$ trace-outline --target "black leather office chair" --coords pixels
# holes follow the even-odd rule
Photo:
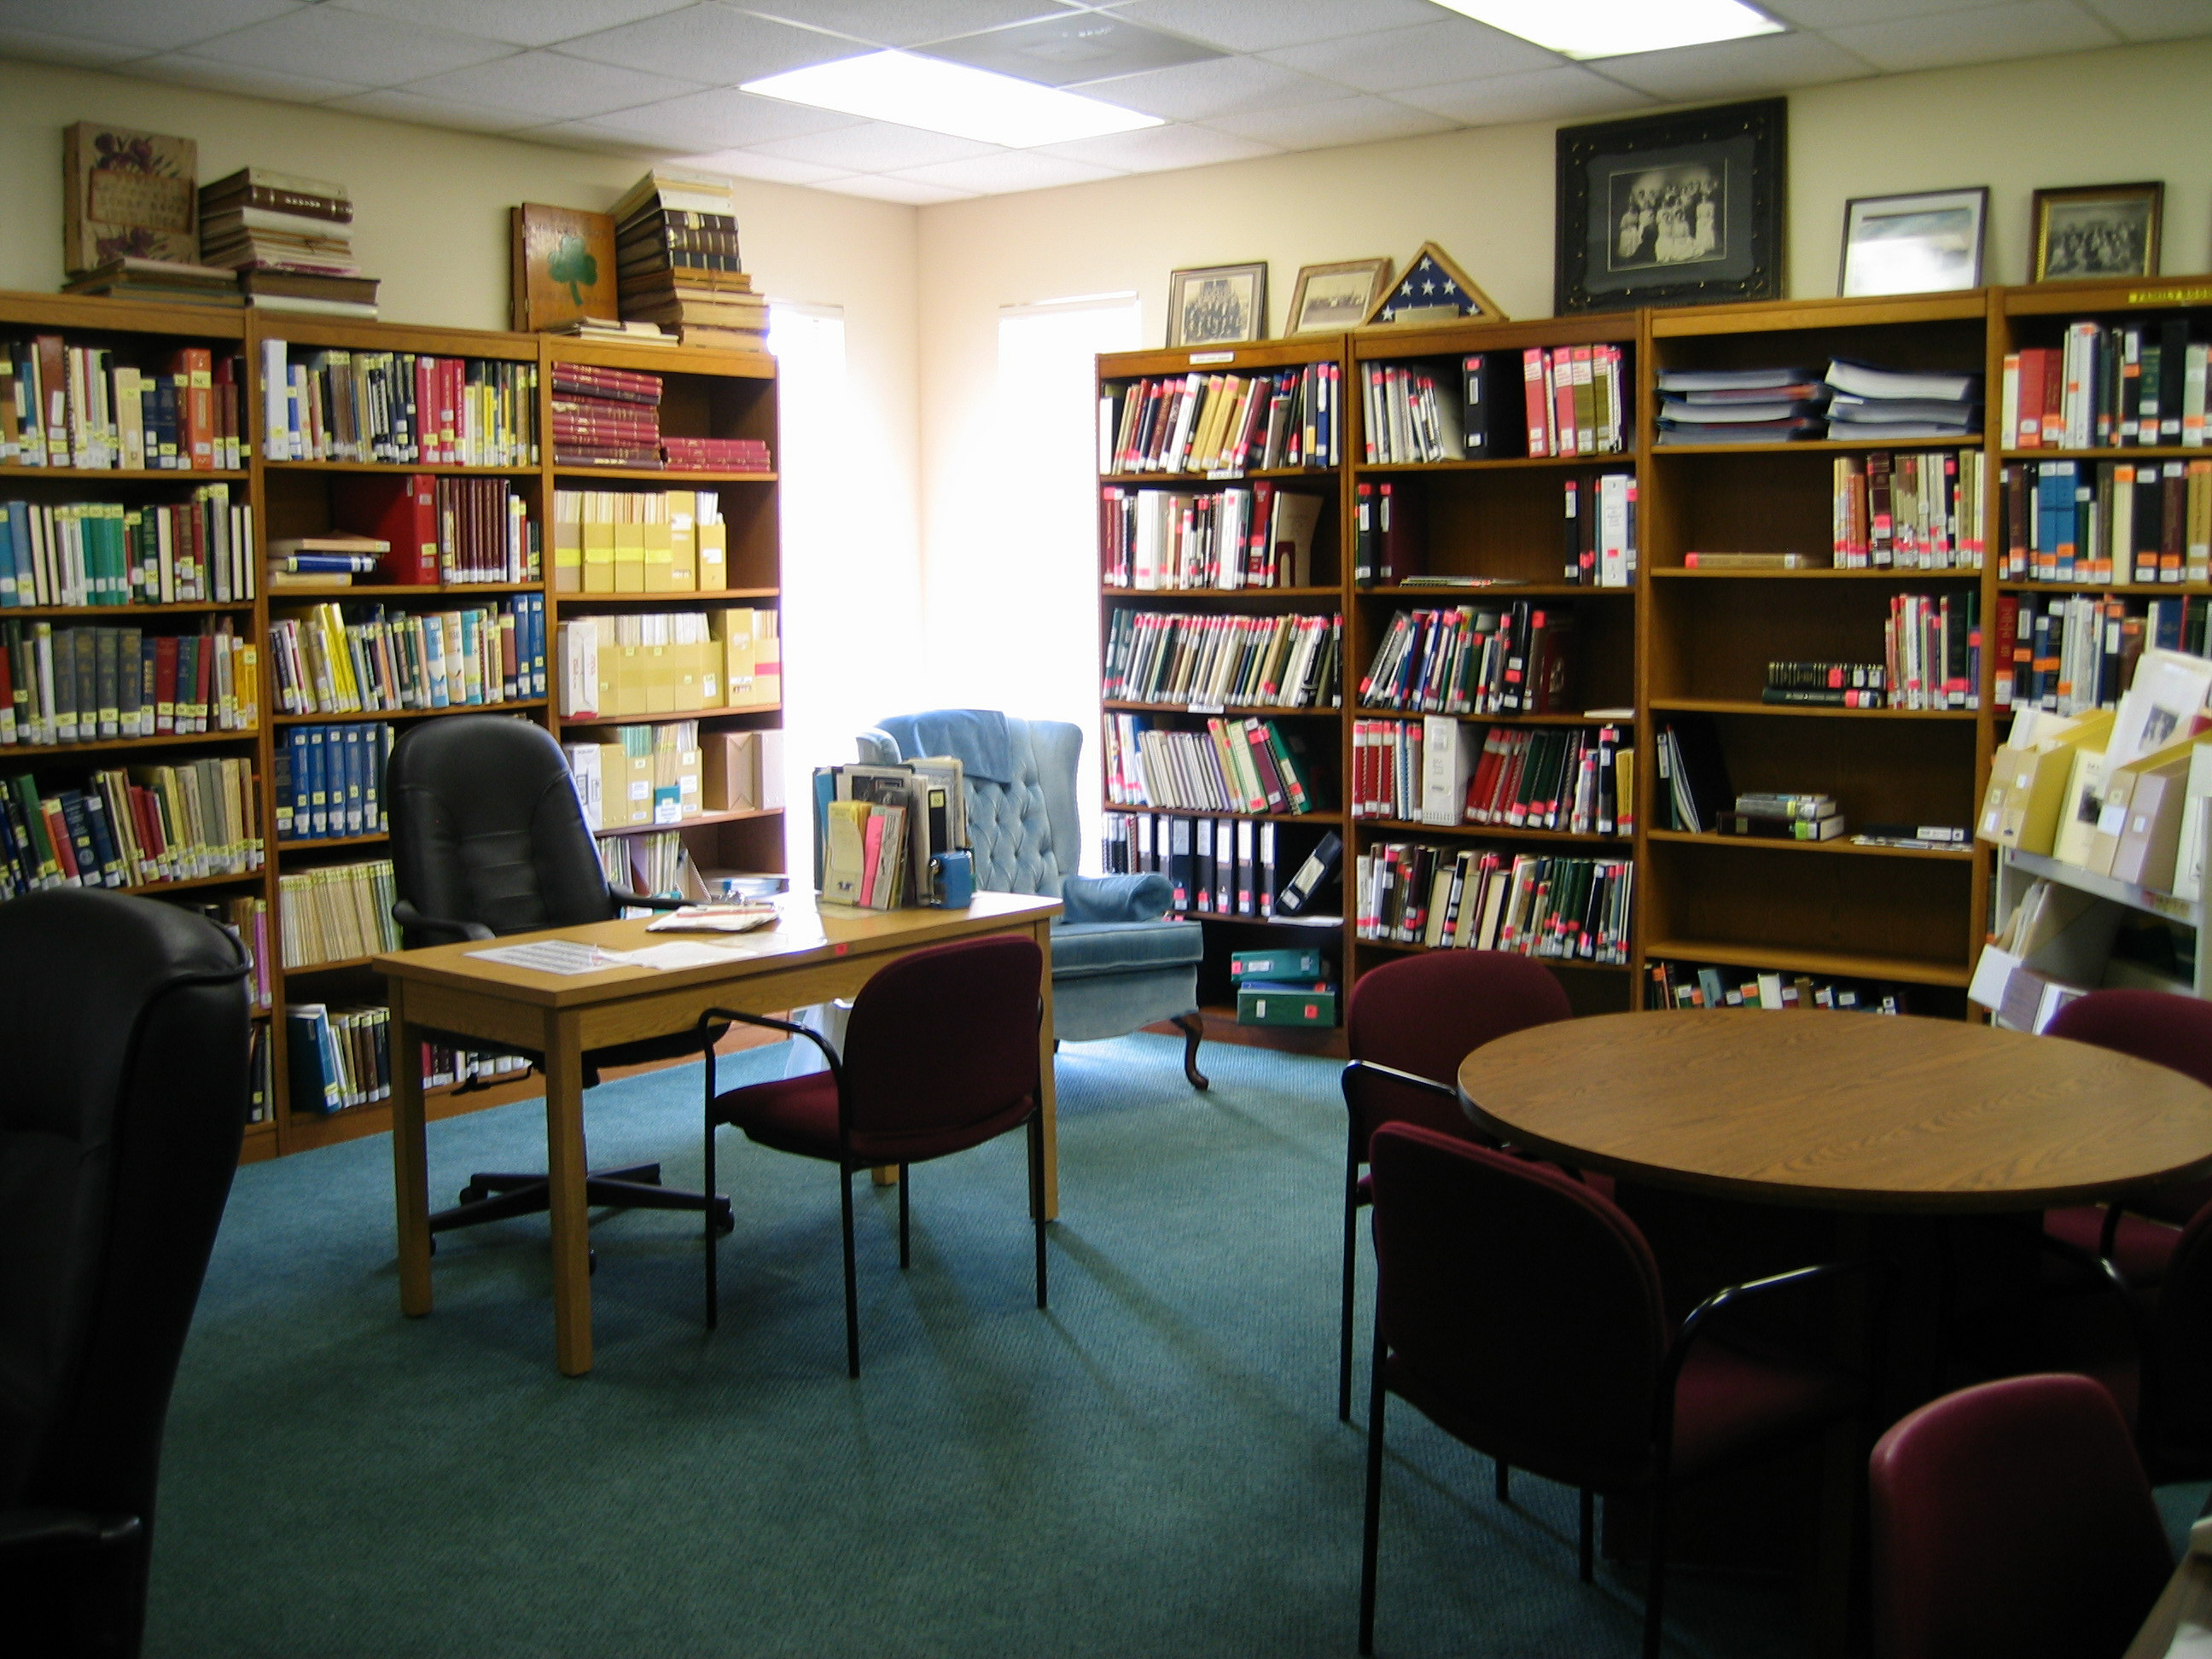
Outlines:
[[[559,745],[544,730],[514,716],[465,715],[421,721],[400,738],[387,763],[386,792],[398,901],[392,913],[409,948],[614,920],[625,906],[673,908],[676,902],[610,887]],[[544,1173],[483,1172],[472,1175],[454,1207],[431,1215],[432,1233],[546,1210],[549,1180]],[[586,1178],[590,1205],[713,1212],[723,1231],[732,1226],[727,1198],[665,1188],[658,1163],[592,1171]],[[595,1086],[600,1068],[698,1056],[728,1028],[724,1024],[705,1039],[694,1030],[588,1051],[585,1057],[584,1086]],[[454,1038],[463,1047],[483,1049],[480,1039]]]
[[[0,906],[0,1649],[27,1656],[133,1656],[139,1652],[162,1432],[174,1374],[237,1163],[248,1098],[248,1011],[243,952],[220,928],[176,907],[97,891],[68,890],[34,894]]]

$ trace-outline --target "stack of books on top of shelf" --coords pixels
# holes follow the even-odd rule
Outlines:
[[[559,362],[552,365],[552,434],[556,465],[658,469],[663,465],[658,417],[663,383],[659,375]]]
[[[1825,841],[1841,837],[1847,825],[1835,799],[1825,793],[1765,793],[1738,794],[1733,810],[1718,813],[1715,829],[1722,835],[1764,839]]]
[[[1779,442],[1823,436],[1823,416],[1832,389],[1814,371],[1802,367],[1727,370],[1660,370],[1656,384],[1662,398],[1658,442],[1668,446]]]
[[[586,316],[545,331],[562,336],[597,343],[674,349],[679,343],[676,337],[663,331],[658,324],[648,322],[616,322]]]
[[[659,443],[666,467],[672,471],[715,471],[765,472],[771,470],[769,445],[763,439],[685,437],[664,435]]]
[[[201,255],[206,265],[234,269],[249,304],[259,309],[376,318],[378,280],[362,275],[350,247],[351,202],[346,185],[249,167],[200,190]]]
[[[767,307],[742,269],[731,187],[727,180],[655,172],[647,174],[616,204],[618,298],[623,319],[659,324],[688,346],[756,351],[766,349]]]
[[[1887,444],[1906,439],[1962,439],[1980,431],[1982,374],[1970,372],[1918,371],[1892,368],[1838,358],[1830,364],[1824,380],[1832,393],[1828,402],[1827,435],[1832,439]]]
[[[206,305],[235,307],[244,304],[236,272],[228,269],[172,261],[124,257],[107,261],[64,283],[64,292],[159,303]]]

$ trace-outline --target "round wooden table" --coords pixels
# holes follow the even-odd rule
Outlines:
[[[1843,1012],[1711,1010],[1631,1012],[1559,1022],[1515,1032],[1468,1054],[1457,1073],[1462,1100],[1474,1121],[1504,1139],[1561,1162],[1638,1182],[1748,1200],[1832,1210],[1954,1213],[2033,1210],[2100,1200],[2133,1184],[2212,1173],[2212,1090],[2166,1068],[2086,1044],[1956,1021]]]

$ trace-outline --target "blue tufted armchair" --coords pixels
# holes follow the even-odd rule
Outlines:
[[[1195,1063],[1204,1030],[1196,1004],[1197,966],[1203,954],[1203,932],[1197,924],[1168,918],[1171,887],[1164,875],[1086,877],[1073,872],[1080,839],[1074,782],[1083,740],[1080,727],[1066,722],[1026,720],[986,710],[944,710],[890,718],[858,737],[859,759],[867,764],[930,756],[957,756],[963,766],[967,822],[977,890],[1058,896],[1065,912],[1053,929],[1053,994],[1055,1040],[1085,1042],[1123,1035],[1158,1021],[1170,1021],[1185,1035],[1184,1070],[1194,1088],[1209,1086]]]

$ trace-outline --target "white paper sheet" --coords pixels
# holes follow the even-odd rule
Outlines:
[[[589,944],[562,940],[539,941],[468,952],[471,957],[534,971],[566,975],[585,974],[629,964],[631,958],[623,953],[608,951]]]

